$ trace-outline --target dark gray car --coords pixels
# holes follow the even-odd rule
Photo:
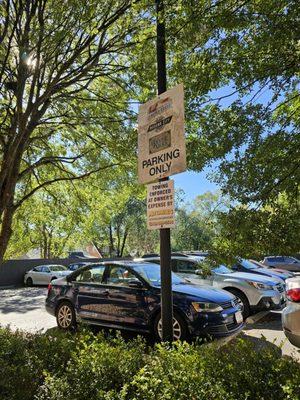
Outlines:
[[[300,273],[300,260],[294,257],[288,256],[268,256],[263,259],[262,263],[268,267],[273,268],[277,268],[297,273]]]

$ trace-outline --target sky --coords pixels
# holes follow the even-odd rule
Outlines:
[[[175,187],[176,190],[181,189],[185,192],[185,201],[188,202],[192,201],[196,196],[204,193],[208,191],[214,192],[220,188],[214,183],[207,179],[207,175],[210,171],[209,169],[205,169],[201,172],[196,172],[188,171],[175,175],[173,175],[171,179],[174,179]]]

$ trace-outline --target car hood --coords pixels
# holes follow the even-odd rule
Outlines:
[[[271,270],[263,268],[262,268],[258,270],[260,271],[259,272],[264,275],[272,277],[279,278],[284,280],[290,277],[290,274],[285,272]]]
[[[216,273],[216,275],[220,275],[224,277],[225,278],[232,278],[240,280],[244,280],[257,282],[272,286],[275,284],[282,283],[282,279],[281,279],[277,277],[270,277],[253,273],[239,272],[235,272],[228,274],[224,274]]]
[[[183,283],[184,284],[180,284],[172,285],[173,294],[179,293],[196,297],[201,301],[206,301],[216,303],[221,303],[231,301],[234,297],[233,295],[225,291],[220,289],[216,289],[210,286],[206,285],[187,284]]]
[[[290,278],[294,277],[294,273],[289,271],[277,268],[275,270],[275,268],[273,269],[268,269],[268,271],[275,272],[282,274],[285,274],[286,276],[286,278]]]

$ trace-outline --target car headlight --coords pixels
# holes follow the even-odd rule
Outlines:
[[[192,304],[196,312],[218,312],[223,311],[223,308],[219,305],[215,303],[203,302],[192,302]]]
[[[248,285],[249,284],[257,289],[264,290],[273,290],[274,288],[272,286],[261,283],[260,282],[248,281]]]

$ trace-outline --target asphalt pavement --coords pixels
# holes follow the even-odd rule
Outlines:
[[[43,287],[35,287],[31,288],[5,289],[0,290],[0,326],[10,325],[13,330],[19,329],[34,333],[40,331],[46,331],[51,328],[56,327],[56,322],[55,318],[46,312],[44,305],[47,292],[47,288]],[[300,361],[300,350],[288,342],[282,330],[281,323],[281,312],[265,313],[262,318],[257,321],[255,315],[252,323],[246,324],[243,333],[240,335],[250,338],[254,341],[257,349],[267,345],[272,346],[276,346],[283,355],[289,355],[294,357]]]
[[[32,288],[5,289],[0,290],[0,325],[4,326],[9,325],[13,329],[21,329],[29,332],[46,331],[46,330],[56,326],[56,319],[45,311],[45,300],[47,293],[47,287],[34,287]]]

